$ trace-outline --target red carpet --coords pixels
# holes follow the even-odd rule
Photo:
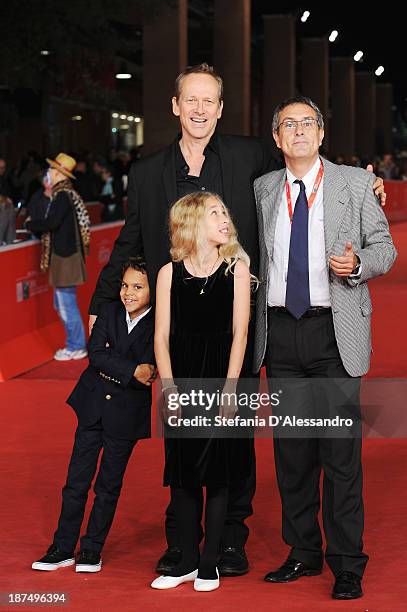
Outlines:
[[[86,361],[66,364],[52,362],[19,378],[0,385],[0,423],[2,434],[0,465],[2,500],[0,510],[2,554],[0,564],[0,592],[66,592],[69,598],[68,609],[97,611],[158,610],[189,610],[300,611],[348,610],[390,612],[406,609],[407,589],[404,573],[407,569],[407,557],[405,551],[407,506],[406,487],[407,444],[405,440],[368,439],[364,444],[364,456],[366,524],[365,545],[370,558],[364,582],[365,598],[351,602],[337,602],[330,599],[332,576],[326,567],[321,576],[303,579],[289,585],[271,585],[261,581],[264,573],[280,564],[288,551],[280,537],[280,504],[276,487],[271,440],[257,440],[258,482],[254,516],[250,520],[251,535],[247,547],[252,569],[245,577],[223,579],[219,590],[212,593],[195,593],[189,584],[170,592],[156,592],[148,587],[154,576],[154,563],[164,548],[163,517],[169,492],[161,486],[163,459],[162,440],[141,441],[137,446],[129,466],[116,518],[104,551],[104,566],[100,575],[75,574],[71,567],[54,572],[35,572],[30,569],[31,562],[43,554],[51,541],[59,511],[60,497],[75,426],[74,414],[64,401]],[[374,356],[370,376],[407,377],[407,366],[404,358],[407,335],[405,312],[407,308],[407,223],[393,226],[393,234],[399,253],[398,263],[388,276],[371,284],[374,304]],[[4,609],[19,609],[7,605]]]

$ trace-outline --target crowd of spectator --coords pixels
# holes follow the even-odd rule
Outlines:
[[[339,164],[345,164],[356,167],[366,168],[367,164],[372,163],[374,173],[385,180],[407,180],[407,151],[402,151],[396,155],[390,153],[386,153],[382,156],[375,156],[373,160],[359,157],[358,155],[352,155],[350,158],[340,155],[332,159],[333,162]]]
[[[47,173],[48,167],[46,160],[35,151],[30,151],[13,167],[9,167],[6,159],[0,156],[0,246],[12,243],[16,237],[16,216],[29,216],[33,219],[40,219],[46,215],[51,196],[51,187]],[[139,149],[134,149],[129,153],[111,148],[105,157],[93,155],[85,152],[70,153],[78,161],[74,172],[75,178],[75,188],[85,202],[100,202],[103,206],[101,214],[102,222],[118,220],[124,217],[123,199],[126,195],[128,174],[130,166],[140,155]]]
[[[13,167],[8,167],[7,160],[0,156],[0,246],[12,243],[16,237],[16,215],[29,216],[34,219],[46,216],[51,194],[51,187],[47,176],[48,164],[36,151],[30,151]],[[105,157],[85,152],[72,152],[71,155],[78,161],[74,173],[76,178],[74,186],[85,202],[102,202],[101,222],[107,222],[122,219],[124,215],[123,201],[126,195],[128,175],[131,164],[140,157],[140,148],[127,152],[111,148]],[[374,173],[386,180],[407,180],[407,151],[403,151],[397,155],[387,153],[372,160],[361,159],[357,154],[349,158],[338,156],[331,160],[336,163],[362,167],[366,167],[367,163],[373,163]]]

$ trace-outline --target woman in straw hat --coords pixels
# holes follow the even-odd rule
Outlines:
[[[52,187],[52,195],[45,218],[37,220],[27,219],[27,226],[30,231],[41,233],[42,250],[41,259],[41,271],[49,270],[49,282],[54,288],[54,305],[64,325],[66,336],[65,347],[56,351],[54,358],[60,361],[83,358],[87,356],[85,333],[77,302],[77,286],[86,281],[86,271],[84,261],[89,248],[90,236],[90,222],[88,213],[82,200],[74,189],[70,179],[74,179],[73,171],[76,165],[75,159],[61,152],[55,159],[46,159],[50,166],[49,176]]]

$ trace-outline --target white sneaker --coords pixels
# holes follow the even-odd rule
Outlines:
[[[219,575],[218,568],[216,568],[217,579],[206,579],[196,578],[194,582],[194,590],[197,591],[206,592],[216,590],[220,585]]]
[[[198,572],[198,570],[194,570],[188,574],[178,577],[166,576],[162,575],[155,579],[151,584],[151,588],[162,590],[174,588],[185,582],[190,582],[196,580]]]
[[[76,360],[81,359],[86,357],[88,353],[86,349],[81,349],[72,351],[65,348],[61,348],[63,349],[58,349],[54,355],[54,359],[60,361]]]
[[[73,351],[73,355],[72,359],[77,360],[87,357],[88,353],[86,349],[81,349]]]

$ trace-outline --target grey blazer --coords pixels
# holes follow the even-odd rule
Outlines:
[[[339,166],[323,159],[324,169],[323,192],[324,226],[326,253],[326,262],[329,272],[329,285],[336,339],[343,365],[351,377],[364,375],[369,370],[371,349],[371,320],[372,306],[367,281],[389,271],[397,256],[389,230],[388,222],[373,192],[374,175],[362,169],[343,165]],[[274,239],[277,215],[285,184],[286,169],[269,173],[255,180],[254,185],[258,219],[260,252],[260,284],[257,297],[256,324],[254,358],[254,371],[258,372],[263,363],[267,345],[267,321],[268,267],[273,258]],[[347,240],[351,242],[362,263],[362,273],[359,279],[342,279],[329,270],[328,262],[330,255],[342,255]]]

